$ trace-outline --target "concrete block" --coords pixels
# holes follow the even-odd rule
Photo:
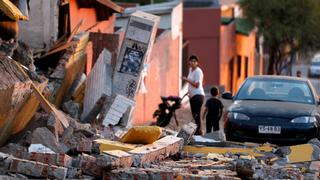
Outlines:
[[[177,137],[171,136],[167,136],[157,141],[152,144],[150,144],[137,148],[128,152],[133,155],[134,155],[134,166],[138,166],[137,167],[141,166],[145,163],[149,163],[162,160],[170,156],[175,154],[180,151],[183,145],[183,139]]]
[[[309,167],[310,172],[311,171],[314,171],[319,172],[320,170],[320,161],[312,161]]]
[[[102,121],[104,126],[113,125],[114,125],[118,124],[120,120],[123,115],[127,110],[129,107],[133,107],[135,105],[135,101],[132,100],[124,96],[119,94],[115,94],[108,100],[108,104],[104,107],[104,113],[100,113]]]
[[[191,122],[190,123],[183,125],[183,126],[179,132],[178,133],[177,137],[179,137],[183,139],[184,141],[184,145],[187,145],[189,143],[197,128],[197,125]]]
[[[99,56],[99,57],[93,68],[88,76],[86,83],[83,113],[82,112],[81,119],[82,121],[86,119],[90,112],[101,97],[101,96],[105,95],[107,96],[111,96],[112,92],[112,80],[113,68],[111,64],[111,60],[112,56],[110,52],[106,49],[104,49]]]
[[[49,148],[55,152],[58,153],[62,152],[62,150],[59,146],[57,139],[53,133],[48,129],[44,127],[42,128],[37,128],[34,132],[33,130],[31,142],[33,144],[42,144]]]

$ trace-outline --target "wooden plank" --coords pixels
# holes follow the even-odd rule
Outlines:
[[[28,20],[28,17],[23,15],[22,13],[11,1],[7,0],[2,0],[0,3],[0,10],[7,16],[12,20],[16,21],[21,20]]]
[[[17,113],[22,106],[25,102],[27,97],[32,93],[31,85],[31,81],[22,74],[16,66],[13,60],[5,56],[0,56],[0,97],[1,101],[0,102],[0,146],[3,145],[10,136],[14,125],[14,119]]]
[[[85,89],[86,85],[86,80],[82,81],[81,80],[80,84],[73,93],[72,95],[72,99],[76,102],[82,104],[84,96]]]
[[[67,42],[62,42],[66,39],[66,35],[64,35],[60,38],[58,39],[56,43],[52,46],[50,51],[42,56],[40,57],[43,58],[45,57],[61,51],[65,50],[73,45],[73,43],[71,43],[72,38],[76,35],[80,27],[83,23],[83,20],[81,20],[72,31],[70,35],[66,41]]]
[[[21,108],[17,114],[14,120],[13,131],[12,129],[12,134],[15,134],[19,132],[24,129],[29,122],[32,118],[36,112],[39,106],[40,102],[37,98],[35,94],[31,94],[27,101],[26,102]],[[41,93],[47,85],[47,81],[45,81],[37,85],[37,87]]]
[[[67,43],[71,42],[72,38],[78,33],[79,29],[83,23],[83,19],[82,18],[72,31],[68,39],[67,38]]]
[[[48,113],[53,113],[57,119],[59,119],[65,128],[67,128],[69,125],[69,123],[67,119],[63,113],[55,108],[42,94],[39,90],[34,84],[35,83],[31,82],[31,86],[34,91],[35,94],[37,98],[40,102],[41,107]],[[14,61],[18,68],[21,73],[26,77],[28,77],[28,76],[25,71],[24,71],[22,67],[18,62]]]
[[[39,58],[43,58],[58,52],[65,50],[70,47],[72,46],[72,42],[71,42],[64,44],[60,46],[55,49],[49,51],[49,52]]]
[[[97,2],[109,8],[110,8],[119,13],[122,13],[124,10],[125,9],[120,6],[114,3],[110,0],[96,0]]]

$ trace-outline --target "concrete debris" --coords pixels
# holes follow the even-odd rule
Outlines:
[[[13,55],[15,50],[17,49],[18,45],[19,44],[15,41],[14,40],[4,41],[0,38],[0,54],[6,56],[11,56]]]
[[[46,153],[55,154],[55,152],[54,152],[50,149],[41,144],[31,144],[28,149],[29,154],[30,153],[34,152],[32,153]]]
[[[79,118],[80,110],[80,104],[78,103],[76,103],[71,100],[68,101],[64,103],[63,103],[62,107],[63,111],[70,115],[73,118],[79,119],[77,118]]]
[[[102,124],[106,126],[110,125],[108,124],[114,125],[118,124],[123,115],[127,110],[129,107],[133,107],[135,104],[136,103],[132,100],[124,96],[117,94],[116,93],[115,97],[111,97],[111,98],[110,102],[103,107],[103,111],[106,113],[102,117],[102,113],[100,119],[102,119]]]
[[[104,169],[109,169],[126,168],[130,168],[133,163],[133,156],[130,154],[123,151],[118,150],[115,150],[111,151],[104,151],[102,155],[100,155],[97,159],[97,165],[103,168]]]
[[[48,128],[42,127],[43,128],[38,128],[34,130],[31,136],[31,144],[42,144],[51,149],[52,150],[57,153],[62,152],[62,150],[59,146],[59,144],[55,136],[54,135]]]
[[[180,138],[172,136],[167,136],[151,144],[136,148],[128,152],[134,155],[134,166],[138,167],[142,166],[146,163],[150,163],[155,161],[159,161],[164,159],[179,152],[183,145],[183,140]]]
[[[187,124],[182,127],[177,136],[178,137],[182,138],[184,141],[184,145],[190,144],[189,143],[190,141],[195,132],[197,127],[194,123],[191,122]]]

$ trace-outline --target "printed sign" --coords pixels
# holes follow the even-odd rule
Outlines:
[[[124,57],[120,68],[120,72],[123,73],[129,74],[134,76],[137,77],[140,72],[141,62],[142,62],[144,53],[141,51],[127,47],[125,51]]]

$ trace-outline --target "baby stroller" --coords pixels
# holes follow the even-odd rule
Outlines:
[[[163,96],[161,97],[162,103],[161,102],[158,106],[158,108],[153,114],[153,118],[157,118],[156,125],[162,127],[164,127],[168,125],[169,124],[172,117],[173,116],[178,127],[179,125],[178,121],[176,117],[175,111],[181,107],[181,103],[183,99],[187,94],[186,94],[181,98],[178,96],[167,96],[169,97]]]

